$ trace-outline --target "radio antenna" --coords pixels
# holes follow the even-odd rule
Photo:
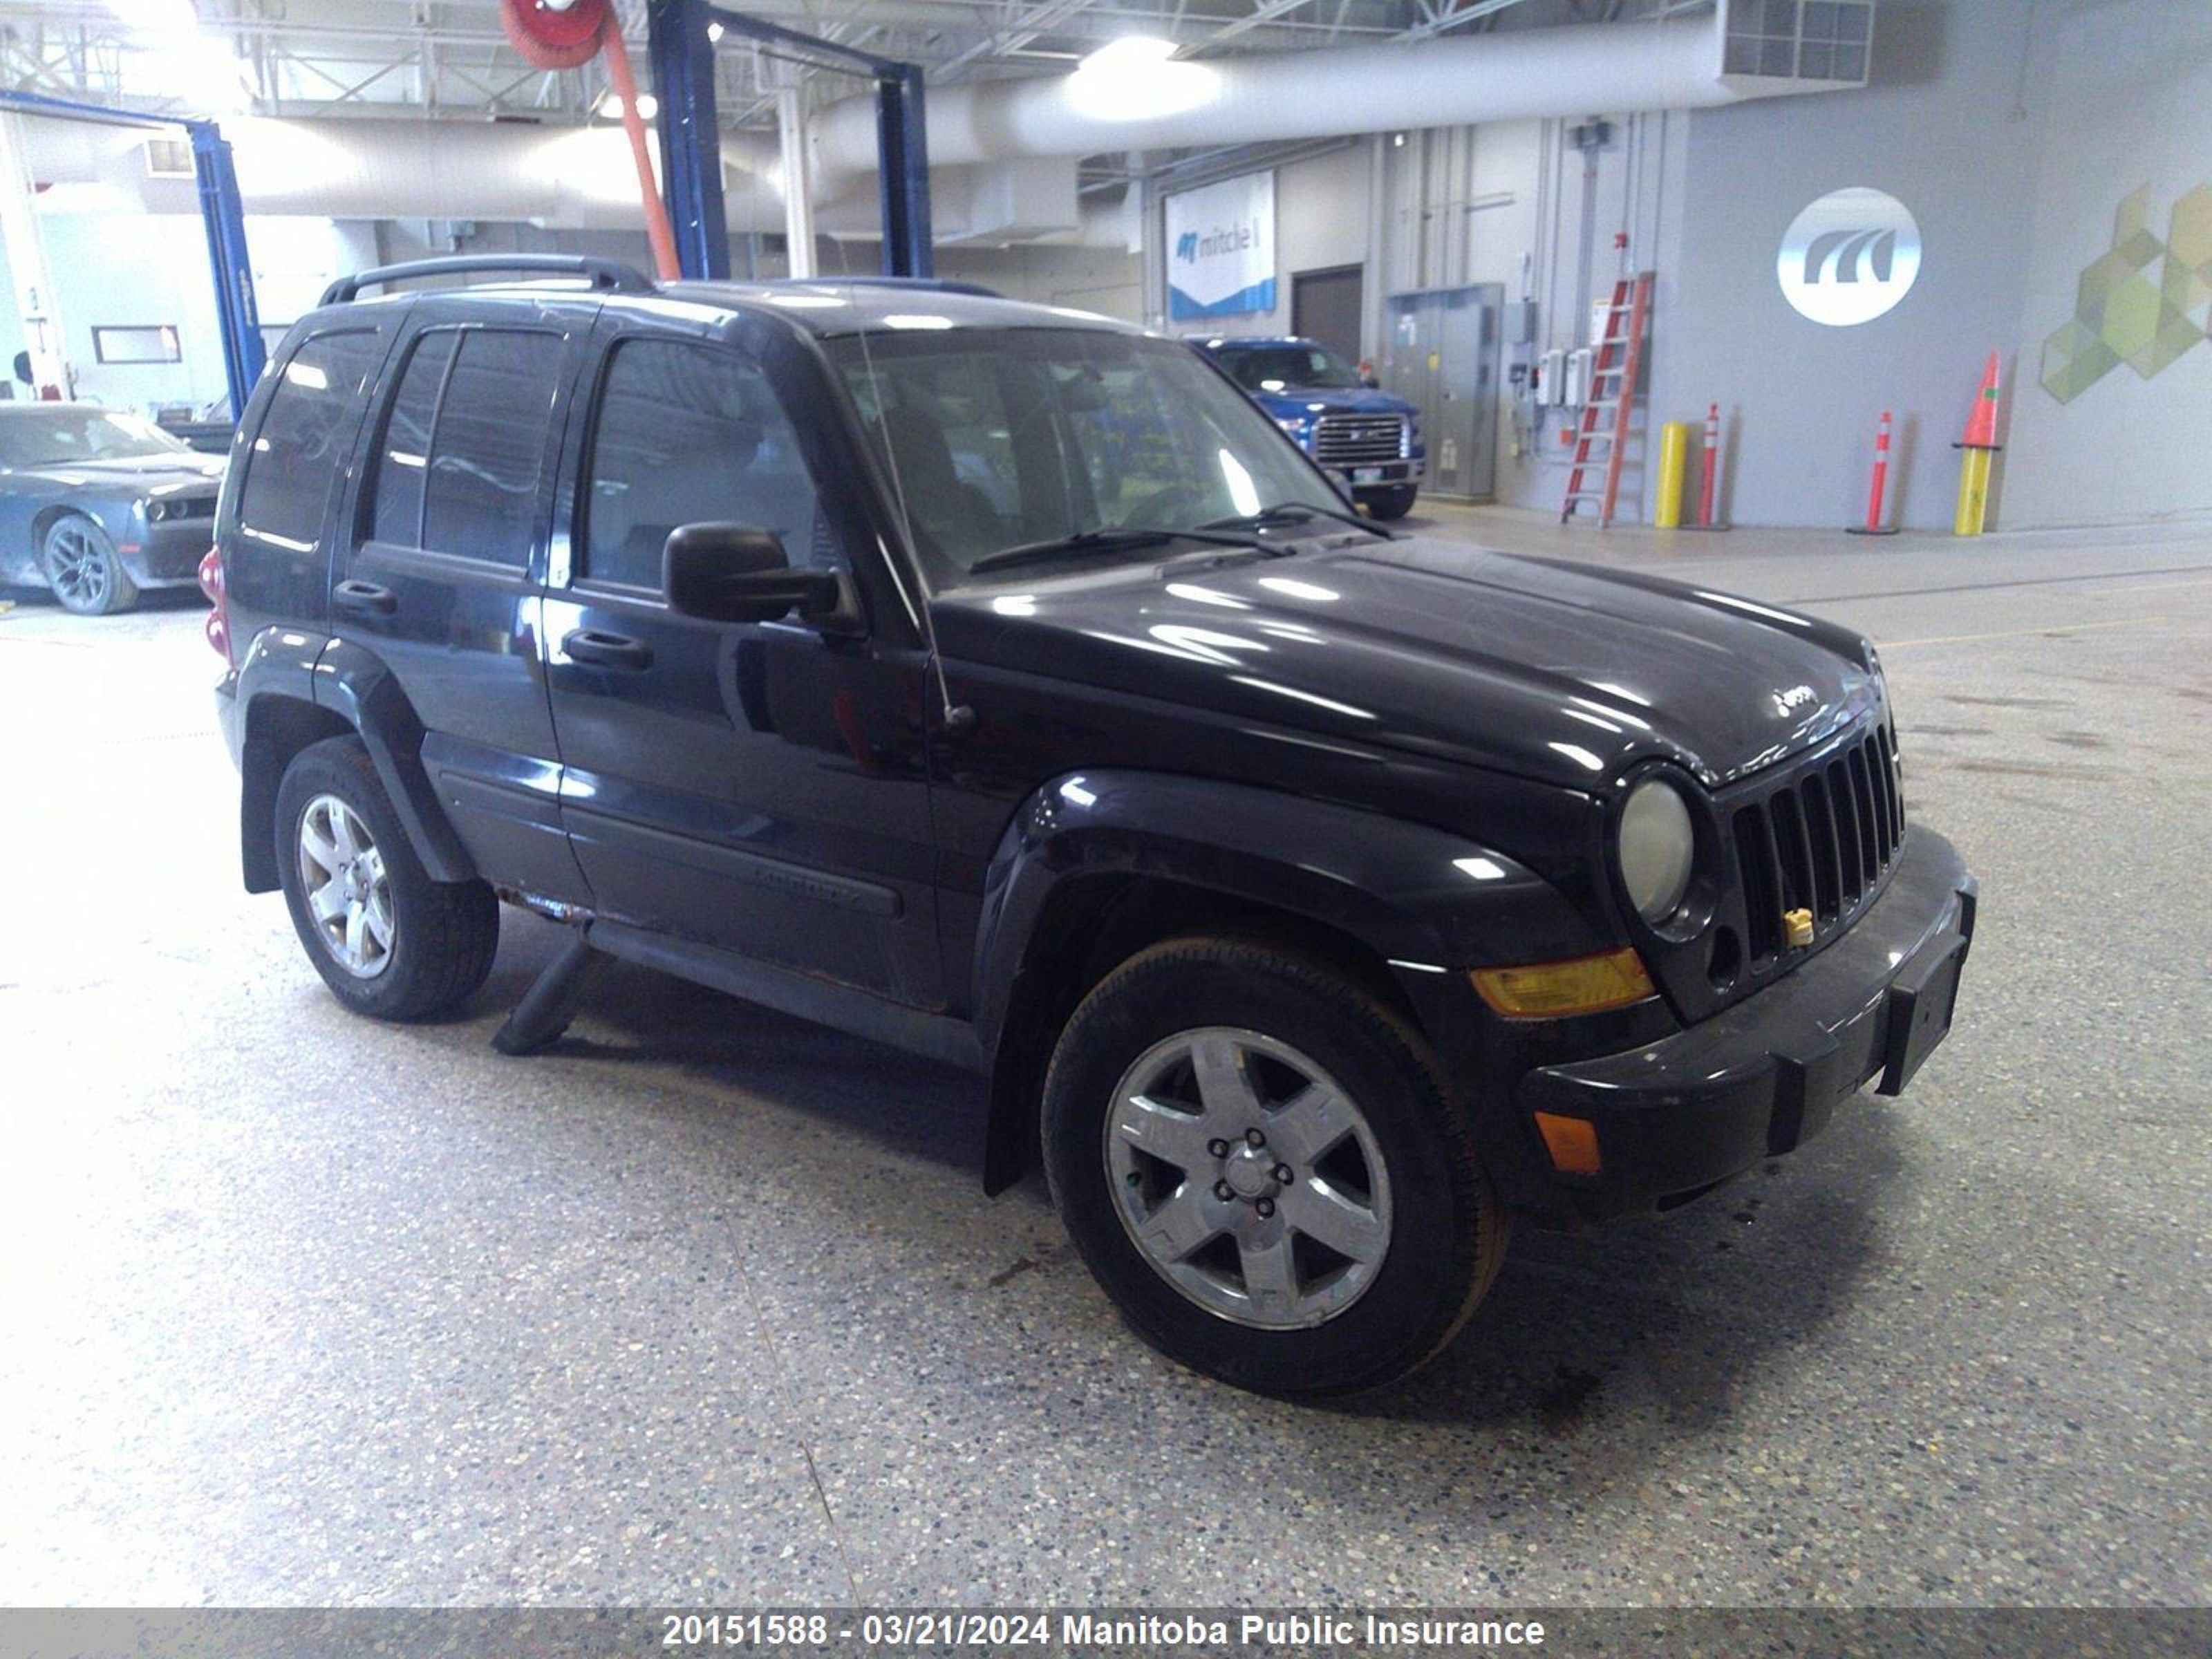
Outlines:
[[[876,422],[892,489],[900,535],[914,555],[913,569],[919,592],[908,595],[894,560],[890,574],[920,622],[930,672],[937,688],[943,725],[948,732],[963,731],[973,726],[976,719],[973,707],[956,702],[951,693],[936,631],[928,590],[893,436],[889,425],[885,389],[874,364],[868,327],[859,313],[859,283],[850,273],[843,240],[833,237],[843,285],[856,314],[856,333],[876,414]]]

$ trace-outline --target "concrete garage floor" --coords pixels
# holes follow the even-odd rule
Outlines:
[[[560,1054],[505,1061],[487,1039],[556,942],[550,927],[512,915],[494,982],[468,1018],[431,1029],[388,1030],[343,1017],[303,959],[278,902],[238,890],[234,780],[215,731],[197,602],[83,623],[29,595],[0,623],[0,1224],[9,1286],[0,1357],[0,1597],[9,1602],[951,1601],[2200,1603],[2212,1596],[2212,1429],[2206,1233],[2212,1210],[2212,978],[2205,969],[2207,810],[2212,800],[2212,531],[1848,541],[1838,534],[1601,535],[1510,514],[1442,511],[1426,521],[1448,535],[1631,562],[1843,617],[1881,640],[1901,706],[1911,816],[1954,836],[1984,880],[1984,915],[1954,1036],[1900,1104],[1863,1101],[1806,1150],[1667,1221],[1576,1240],[1523,1234],[1493,1295],[1455,1350],[1400,1393],[1336,1411],[1271,1404],[1184,1374],[1127,1336],[1064,1243],[1037,1184],[989,1203],[973,1176],[981,1097],[966,1079],[673,981],[616,969]]]

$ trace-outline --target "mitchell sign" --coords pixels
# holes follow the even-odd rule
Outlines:
[[[1273,311],[1277,297],[1274,241],[1274,174],[1271,172],[1246,175],[1165,198],[1169,313],[1171,320],[1188,320]]]

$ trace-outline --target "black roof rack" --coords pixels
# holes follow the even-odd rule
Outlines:
[[[319,303],[325,306],[351,301],[365,289],[408,279],[493,271],[586,278],[592,287],[621,292],[649,292],[653,285],[638,270],[620,262],[596,257],[550,254],[512,254],[505,255],[463,255],[427,258],[374,268],[336,280],[325,289]]]

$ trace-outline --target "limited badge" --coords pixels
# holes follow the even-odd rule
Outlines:
[[[1805,907],[1785,911],[1783,917],[1788,945],[1793,949],[1810,945],[1814,939],[1814,930],[1813,912]]]

